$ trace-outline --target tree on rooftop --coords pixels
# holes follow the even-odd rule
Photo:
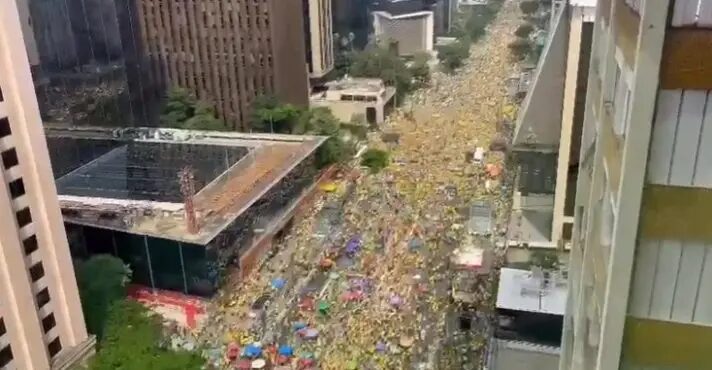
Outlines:
[[[163,340],[161,323],[159,318],[150,314],[146,308],[137,302],[126,300],[116,302],[110,307],[105,335],[98,352],[89,362],[89,370],[135,370],[140,369],[163,370],[197,370],[202,368],[205,362],[197,353],[184,351],[173,351],[159,346]]]
[[[110,306],[116,301],[124,299],[126,295],[126,287],[130,279],[131,271],[121,260],[110,255],[97,255],[90,258],[78,266],[76,275],[86,324],[89,332],[96,335],[98,339],[102,339]]]

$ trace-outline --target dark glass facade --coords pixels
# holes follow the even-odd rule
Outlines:
[[[77,259],[85,259],[92,255],[107,254],[117,256],[131,267],[133,283],[155,288],[175,291],[198,296],[209,296],[214,293],[225,274],[231,269],[239,268],[239,256],[265,233],[271,234],[279,230],[272,230],[278,220],[284,220],[286,215],[296,204],[309,188],[317,174],[312,157],[301,163],[205,246],[87,226],[67,225],[67,232],[73,257]]]
[[[205,296],[211,296],[218,284],[218,276],[209,274],[208,266],[214,265],[215,255],[207,250],[205,246],[179,242],[170,240],[89,227],[68,225],[67,227],[73,256],[78,259],[84,259],[97,254],[109,254],[120,258],[131,267],[132,275],[132,282],[138,284],[161,289],[176,291],[192,295]]]

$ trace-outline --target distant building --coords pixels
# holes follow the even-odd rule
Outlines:
[[[334,68],[334,51],[332,17],[332,0],[303,0],[305,28],[304,26],[306,45],[306,55],[309,72],[309,77],[313,79],[322,78]]]
[[[396,14],[386,11],[376,11],[372,13],[373,19],[373,25],[375,41],[379,44],[395,50],[399,56],[412,56],[418,53],[431,53],[434,48],[434,13],[431,11],[419,11],[410,13]]]
[[[109,254],[119,257],[131,266],[133,282],[154,289],[164,289],[191,295],[211,296],[223,275],[246,277],[284,229],[289,227],[296,211],[313,188],[317,171],[313,162],[314,152],[323,141],[324,137],[197,131],[145,128],[109,129],[85,128],[47,128],[47,136],[57,189],[73,256],[81,259],[96,254]]]
[[[434,15],[434,32],[435,36],[445,36],[449,35],[453,25],[453,19],[457,10],[457,0],[438,0],[433,3],[432,8]]]
[[[25,45],[22,37],[24,16],[20,16],[14,0],[0,0],[0,94],[0,322],[0,368],[30,370],[68,370],[93,353],[95,338],[87,333],[71,259],[57,199],[57,191],[52,180],[51,167],[34,89]]]
[[[333,29],[335,36],[338,35],[338,39],[335,40],[339,47],[348,49],[352,48],[361,49],[365,47],[368,42],[368,37],[371,30],[371,22],[369,18],[369,8],[370,0],[332,0]]]
[[[310,100],[311,107],[328,107],[336,118],[344,122],[360,121],[365,124],[382,124],[393,105],[393,99],[396,92],[394,87],[386,86],[381,79],[357,78],[346,78],[341,80],[326,83],[326,89],[312,94]]]
[[[434,18],[434,36],[446,36],[450,31],[453,17],[456,11],[457,0],[375,0],[371,6],[372,11],[383,11],[393,16],[397,16],[425,11],[432,11]]]
[[[281,102],[304,106],[308,104],[308,83],[304,28],[304,12],[302,0],[269,0],[257,2],[250,0],[222,0],[210,2],[147,0],[136,0],[141,31],[143,52],[152,64],[151,83],[164,88],[178,86],[188,89],[201,99],[216,106],[219,114],[236,130],[248,130],[251,117],[251,105],[257,96],[270,94],[278,98]]]
[[[516,81],[511,93],[516,96],[523,87],[528,89],[517,118],[512,147],[518,163],[512,212],[508,229],[508,241],[510,245],[546,248],[568,248],[571,243],[578,171],[588,75],[594,25],[595,0],[576,0],[559,9],[536,69],[532,72],[527,68],[522,71],[522,78]]]

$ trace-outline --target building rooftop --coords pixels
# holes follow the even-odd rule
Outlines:
[[[496,307],[502,309],[559,315],[564,315],[565,311],[568,290],[565,279],[555,275],[546,279],[540,272],[508,268],[501,268]]]
[[[80,128],[50,127],[46,131],[62,211],[66,222],[198,244],[207,244],[218,234],[309,155],[324,141],[325,137],[288,135],[254,134],[149,128],[133,128],[117,129],[84,127]],[[198,233],[190,233],[187,226],[183,196],[179,175],[186,167],[192,175],[192,198],[199,227]]]
[[[373,78],[351,78],[347,77],[339,80],[327,82],[326,85],[330,91],[339,91],[343,93],[377,93],[384,89],[385,85],[381,79]]]
[[[489,368],[493,370],[554,370],[558,369],[560,350],[558,347],[548,346],[521,341],[517,341],[498,339],[493,340],[493,348],[490,359],[490,364]]]

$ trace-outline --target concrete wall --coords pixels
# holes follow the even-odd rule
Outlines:
[[[367,117],[366,114],[368,106],[376,108],[376,123],[383,123],[384,119],[384,106],[373,103],[369,103],[349,101],[313,101],[311,106],[320,107],[329,107],[333,115],[341,121],[347,123],[351,122],[352,118],[358,115],[363,115],[364,121]]]

